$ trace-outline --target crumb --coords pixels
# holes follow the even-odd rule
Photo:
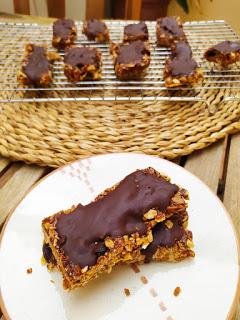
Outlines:
[[[167,309],[164,303],[162,302],[160,302],[159,305],[160,308],[164,313]]]
[[[55,281],[51,279],[50,281],[51,283],[55,283]]]
[[[173,296],[178,296],[180,294],[181,290],[181,288],[180,287],[176,287],[174,290],[173,294],[175,295]]]
[[[142,283],[145,284],[149,283],[148,282],[148,280],[145,276],[141,276],[140,278]]]
[[[130,290],[128,288],[124,288],[124,292],[126,296],[130,296]]]
[[[155,289],[153,287],[152,289],[151,287],[150,292],[153,297],[157,297],[158,295]]]
[[[132,270],[136,273],[139,273],[140,271],[140,270],[137,264],[133,263],[135,264],[131,264],[131,266]]]
[[[28,274],[31,274],[32,272],[32,268],[28,268],[27,271]]]

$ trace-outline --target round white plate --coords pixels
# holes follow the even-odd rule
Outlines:
[[[214,194],[197,178],[179,166],[156,157],[134,154],[108,154],[78,161],[54,172],[40,182],[25,198],[13,213],[7,224],[1,241],[0,256],[1,305],[6,316],[13,320],[64,320],[120,319],[185,320],[226,319],[232,307],[236,295],[239,271],[237,243],[233,228],[227,212]],[[77,203],[87,204],[100,192],[117,182],[136,169],[150,166],[170,176],[173,182],[178,184],[190,191],[189,216],[189,227],[193,232],[196,257],[179,263],[152,263],[140,266],[140,272],[136,273],[128,266],[117,267],[110,275],[103,276],[84,287],[69,293],[63,290],[61,275],[57,272],[50,273],[40,262],[43,237],[41,230],[41,220],[46,217],[62,209],[66,209]],[[178,285],[181,289],[180,295],[176,298],[172,292]],[[124,288],[130,289],[130,296],[124,295]],[[141,281],[144,275],[148,280],[147,285]],[[32,273],[27,275],[26,268],[32,268]]]

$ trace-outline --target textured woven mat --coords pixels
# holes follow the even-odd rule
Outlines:
[[[210,115],[202,103],[191,104],[181,103],[156,103],[142,102],[125,104],[113,103],[106,104],[106,102],[93,104],[54,103],[28,104],[8,104],[1,106],[0,119],[0,154],[15,160],[22,160],[28,163],[57,167],[73,160],[86,156],[109,152],[141,152],[172,159],[178,156],[189,154],[195,150],[203,148],[223,137],[227,134],[240,130],[240,105],[236,102],[222,104],[219,109],[214,115]],[[209,92],[209,101],[220,100],[224,93],[220,93],[216,96]]]
[[[152,102],[147,101],[126,103],[116,102],[101,102],[69,103],[65,102],[33,103],[8,103],[0,105],[0,154],[13,160],[22,160],[28,163],[34,163],[45,166],[57,167],[76,159],[87,156],[111,152],[140,152],[172,159],[176,157],[189,154],[195,150],[204,148],[226,135],[240,130],[240,103],[236,101],[220,104],[215,114],[209,114],[205,104],[201,102],[194,103]],[[212,90],[201,92],[200,96],[206,99],[210,105],[220,102],[224,96],[238,96],[239,92],[234,93],[228,89]],[[19,61],[15,66],[13,60],[7,60],[0,62],[4,67],[7,82],[10,76],[10,68],[19,69]],[[1,53],[6,52],[6,58],[16,52],[14,46],[7,48],[3,46]],[[9,99],[13,93],[10,91],[0,92],[0,98]],[[51,92],[53,98],[64,93]],[[8,87],[15,86],[10,81]],[[19,92],[19,97],[23,97],[23,92]],[[72,93],[68,93],[70,98]]]

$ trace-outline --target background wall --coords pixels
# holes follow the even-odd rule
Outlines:
[[[190,6],[190,12],[187,16],[175,1],[171,0],[168,10],[168,15],[180,15],[183,20],[199,20],[224,19],[230,23],[236,31],[240,34],[240,0],[200,0],[200,9],[196,5],[196,0],[189,0]],[[86,0],[66,0],[66,16],[70,18],[77,19],[84,19],[86,10]],[[46,1],[42,0],[30,0],[30,6],[31,14],[36,15],[47,16],[47,10]],[[13,0],[0,0],[0,11],[5,12],[13,13]]]
[[[189,20],[210,20],[217,19],[221,20],[223,19],[230,23],[235,30],[240,34],[240,0],[200,0],[200,9],[196,7],[195,0],[190,1],[190,12],[187,16],[175,1],[171,1],[168,10],[168,15],[180,15],[184,21]]]

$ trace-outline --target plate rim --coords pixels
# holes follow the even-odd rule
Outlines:
[[[189,175],[194,177],[208,189],[208,190],[218,202],[222,208],[228,219],[232,227],[233,232],[237,248],[238,272],[238,279],[235,294],[232,303],[228,312],[226,320],[232,320],[234,316],[237,309],[240,296],[240,240],[235,226],[232,218],[230,214],[222,202],[217,196],[210,188],[208,185],[195,175],[186,169],[173,162],[163,158],[157,156],[140,153],[132,152],[114,152],[110,153],[105,153],[97,155],[83,157],[79,159],[69,162],[64,165],[57,168],[52,171],[45,176],[39,179],[31,188],[27,190],[16,205],[10,212],[8,215],[0,233],[0,246],[1,248],[1,243],[4,236],[5,231],[10,220],[17,208],[30,192],[34,189],[41,183],[50,176],[62,170],[67,167],[86,159],[91,159],[111,155],[123,155],[125,156],[130,155],[134,155],[150,157],[165,162],[169,163],[186,171]],[[11,320],[6,307],[4,301],[2,294],[1,287],[0,288],[0,309],[5,319],[6,320]]]

